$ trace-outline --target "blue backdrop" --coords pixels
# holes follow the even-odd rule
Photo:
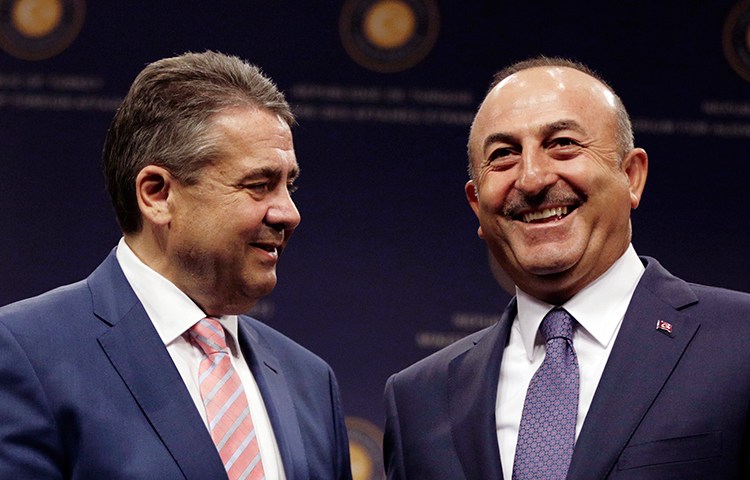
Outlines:
[[[109,121],[135,75],[150,61],[188,51],[216,50],[241,56],[261,66],[285,91],[299,118],[294,144],[303,173],[295,199],[304,218],[280,263],[278,288],[256,308],[256,315],[322,356],[337,371],[355,445],[355,468],[358,478],[378,478],[378,435],[383,422],[381,394],[387,376],[465,334],[495,321],[510,297],[492,277],[484,245],[476,236],[477,223],[463,196],[468,125],[495,70],[512,61],[539,54],[568,56],[593,66],[617,89],[632,115],[638,145],[650,152],[650,175],[641,207],[634,213],[634,244],[638,253],[655,256],[674,273],[692,281],[750,291],[750,256],[744,254],[750,225],[746,192],[750,137],[750,1],[724,0],[598,2],[513,1],[359,0],[324,2],[175,2],[85,2],[81,0],[0,0],[0,273],[0,303],[5,304],[87,276],[117,242],[119,234],[100,173],[100,150]]]

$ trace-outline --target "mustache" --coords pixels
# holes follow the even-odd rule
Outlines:
[[[251,239],[249,243],[268,244],[283,244],[285,240],[289,237],[290,233],[283,230],[267,230],[260,233]]]
[[[545,190],[533,195],[529,195],[518,190],[511,190],[504,203],[501,210],[502,214],[508,217],[516,217],[523,213],[545,206],[578,205],[583,203],[587,200],[587,196],[581,192],[576,192],[569,186],[562,184],[556,184]]]

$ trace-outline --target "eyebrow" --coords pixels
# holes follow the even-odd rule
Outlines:
[[[263,178],[280,179],[283,174],[282,169],[268,166],[264,166],[253,170],[244,176],[242,180],[243,182],[259,178]],[[300,176],[300,168],[296,165],[290,169],[288,173],[288,181],[294,181]]]
[[[540,130],[545,138],[557,132],[565,130],[572,130],[579,133],[585,133],[585,129],[577,122],[574,120],[564,119],[543,126]]]
[[[290,181],[294,181],[299,178],[300,173],[300,169],[299,166],[295,165],[289,172],[288,174],[288,178]]]
[[[513,135],[505,133],[493,133],[486,137],[485,141],[483,142],[483,146],[482,151],[486,151],[487,147],[494,143],[508,143],[510,144],[517,143],[515,138]]]
[[[570,119],[564,119],[543,125],[537,129],[543,138],[546,138],[557,132],[565,130],[572,130],[581,133],[585,133],[584,129],[577,121]],[[483,143],[483,152],[493,143],[506,143],[513,144],[518,143],[517,137],[513,134],[502,132],[499,132],[488,135]]]

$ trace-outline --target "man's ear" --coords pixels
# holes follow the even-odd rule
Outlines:
[[[168,171],[162,167],[154,165],[148,165],[140,170],[136,178],[136,195],[140,211],[144,219],[155,225],[167,225],[171,219],[171,212],[168,202],[170,191],[173,185],[174,179]]]
[[[479,218],[478,213],[479,209],[478,200],[478,190],[473,180],[469,180],[465,185],[465,193],[470,206],[474,212],[478,219]],[[484,236],[481,225],[479,225],[477,233],[480,238],[484,239]]]
[[[622,167],[628,178],[631,202],[631,208],[636,209],[639,205],[645,187],[648,170],[648,156],[645,150],[641,148],[636,148],[627,154],[623,161]]]
[[[470,206],[475,213],[476,214],[478,210],[478,192],[475,184],[473,180],[469,180],[465,185],[465,194]]]

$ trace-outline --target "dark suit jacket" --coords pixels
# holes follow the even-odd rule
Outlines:
[[[750,442],[750,295],[721,289],[689,284],[669,274],[654,259],[642,258],[647,266],[626,314],[575,447],[567,479],[731,479],[750,478],[749,458]],[[385,462],[391,479],[503,479],[495,426],[495,404],[502,354],[516,310],[514,300],[497,324],[453,344],[391,377],[386,386],[387,421],[384,445]],[[671,336],[656,329],[657,320],[664,320],[674,326]]]
[[[178,372],[148,316],[126,280],[113,253],[85,280],[0,309],[0,479],[227,479],[224,467],[208,432]],[[239,341],[262,394],[274,430],[288,479],[351,479],[347,439],[335,376],[326,363],[294,342],[252,318],[240,316]]]

